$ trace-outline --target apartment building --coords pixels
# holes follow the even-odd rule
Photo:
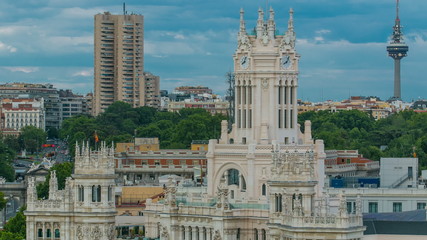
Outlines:
[[[94,48],[94,105],[93,110],[95,116],[101,113],[115,101],[122,101],[131,104],[133,107],[146,106],[145,91],[145,84],[143,70],[143,16],[135,14],[115,15],[105,11],[104,13],[95,15]]]

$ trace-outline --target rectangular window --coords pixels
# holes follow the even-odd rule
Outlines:
[[[288,119],[288,115],[287,117],[288,111],[289,110],[284,110],[284,128],[288,128],[288,123],[287,125]]]
[[[251,128],[252,126],[252,111],[250,108],[248,116],[248,127]]]
[[[238,128],[241,128],[241,110],[238,110],[237,119]]]
[[[294,87],[290,87],[290,104],[293,104],[294,102]]]
[[[243,128],[246,128],[246,110],[247,109],[243,110]]]
[[[294,121],[293,123],[294,117],[294,111],[292,108],[290,111],[290,128],[293,128],[293,125]]]
[[[282,87],[279,86],[278,89],[278,104],[281,104],[282,94]]]
[[[349,214],[355,213],[355,202],[347,202],[347,210]]]
[[[417,209],[425,209],[426,205],[426,203],[424,202],[418,202],[417,205]]]
[[[393,212],[402,212],[402,203],[400,202],[393,202]]]
[[[370,202],[369,201],[368,206],[369,210],[368,208],[369,213],[377,213],[378,211],[378,203],[376,202]]]
[[[282,128],[282,112],[279,108],[278,113],[278,128]]]
[[[284,89],[284,104],[288,104],[287,95],[288,97],[288,89],[290,88],[286,87]]]

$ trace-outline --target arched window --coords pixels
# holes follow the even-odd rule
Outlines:
[[[182,239],[185,239],[185,227],[183,226],[181,227]]]
[[[93,185],[92,188],[92,202],[101,202],[101,186],[99,185],[97,186]]]
[[[196,233],[194,234],[196,234],[195,238],[196,240],[200,240],[199,237],[200,236],[199,231],[199,227],[196,227]]]
[[[259,240],[258,233],[258,229],[254,229],[254,240]]]
[[[264,229],[262,229],[262,240],[266,240],[267,239],[266,236],[266,230]]]
[[[246,189],[246,182],[242,174],[241,176],[242,190],[243,191],[247,190]]]
[[[266,185],[264,184],[262,184],[262,195],[265,196],[266,196]]]
[[[46,236],[47,238],[51,238],[51,229],[47,229],[46,232]]]
[[[36,235],[40,238],[43,238],[43,231],[40,227],[38,230],[38,234]]]
[[[109,186],[108,189],[108,201],[111,202],[112,200],[112,186]]]
[[[236,240],[240,240],[240,228],[238,228],[237,231]]]
[[[228,185],[239,185],[239,171],[235,169],[229,169],[228,172]]]
[[[60,238],[60,230],[59,229],[55,229],[54,236],[56,238]]]
[[[84,186],[79,185],[78,188],[78,201],[83,202],[84,202]]]

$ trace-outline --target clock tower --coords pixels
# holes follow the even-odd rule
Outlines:
[[[297,118],[297,96],[299,56],[295,49],[296,36],[294,31],[293,18],[293,12],[291,8],[287,31],[281,35],[276,28],[274,16],[274,10],[270,7],[268,19],[264,19],[264,12],[259,8],[257,24],[253,31],[248,33],[245,26],[244,11],[240,10],[240,29],[238,35],[238,45],[234,55],[235,91],[236,101],[235,123],[230,137],[235,143],[271,144],[273,139],[280,143],[297,143],[298,139]]]

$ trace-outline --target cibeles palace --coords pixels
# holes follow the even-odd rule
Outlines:
[[[166,189],[165,201],[158,203],[148,203],[144,215],[146,219],[146,237],[154,239],[207,240],[243,240],[336,239],[362,239],[364,228],[362,222],[361,200],[356,201],[356,212],[349,215],[344,194],[332,196],[323,192],[324,180],[324,145],[322,140],[313,141],[311,134],[311,125],[309,121],[305,122],[304,133],[300,132],[300,127],[297,122],[297,93],[300,55],[295,50],[296,37],[293,21],[293,10],[291,9],[286,33],[282,34],[277,30],[273,9],[269,9],[268,16],[260,9],[256,26],[253,31],[248,32],[245,25],[243,9],[240,13],[240,26],[237,49],[233,56],[235,79],[235,120],[231,132],[227,131],[227,121],[222,121],[222,131],[220,140],[210,140],[207,156],[208,162],[208,187],[197,192],[179,193],[171,180]]]
[[[146,239],[179,240],[324,240],[338,239],[361,240],[363,235],[361,200],[357,197],[355,213],[348,213],[344,194],[329,195],[323,191],[325,178],[324,167],[325,154],[323,140],[312,140],[310,121],[305,122],[303,134],[297,122],[297,97],[299,56],[295,49],[296,37],[291,9],[286,32],[282,34],[276,27],[273,8],[266,15],[260,8],[256,26],[253,31],[246,31],[243,9],[240,13],[240,27],[236,52],[233,56],[235,79],[235,122],[229,132],[227,121],[222,122],[220,140],[210,140],[207,156],[208,166],[208,187],[187,188],[185,192],[179,191],[172,179],[166,185],[164,199],[155,203],[148,199],[144,213]],[[55,173],[50,180],[49,200],[37,200],[34,179],[30,179],[27,194],[27,239],[68,239],[73,240],[114,239],[114,218],[116,214],[113,195],[114,183],[114,150],[103,143],[98,151],[90,151],[88,145],[76,146],[75,173],[67,180],[65,190],[58,190]]]

